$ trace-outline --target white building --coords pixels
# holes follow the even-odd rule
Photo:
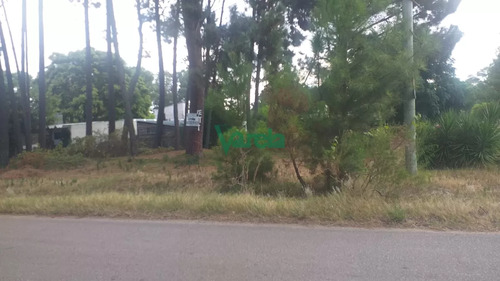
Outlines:
[[[169,105],[164,108],[165,118],[166,121],[174,121],[174,105]],[[185,116],[185,103],[179,103],[177,104],[178,112],[178,116],[179,120],[184,120]],[[158,117],[158,109],[153,109],[153,112],[155,116],[155,121]]]

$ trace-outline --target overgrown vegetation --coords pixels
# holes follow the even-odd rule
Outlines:
[[[300,184],[294,178],[295,174],[287,157],[273,155],[274,164],[274,181],[251,184],[252,188],[231,193],[223,192],[219,181],[213,179],[212,174],[218,172],[213,163],[218,156],[207,151],[198,164],[177,166],[176,159],[182,159],[182,153],[171,151],[145,155],[130,161],[126,158],[88,159],[84,165],[70,170],[59,166],[48,169],[37,169],[30,165],[14,167],[0,171],[0,214],[20,214],[125,217],[156,219],[173,218],[247,221],[256,222],[306,223],[334,225],[410,227],[470,230],[500,230],[500,211],[498,203],[500,199],[498,168],[486,170],[449,170],[426,172],[415,178],[402,178],[397,184],[392,181],[376,185],[384,192],[362,193],[355,189],[345,188],[343,192],[305,198]],[[308,169],[302,169],[305,180],[311,181],[315,175],[308,173]]]
[[[11,162],[10,167],[15,169],[18,168],[33,167],[31,168],[51,170],[56,169],[72,169],[80,167],[86,164],[87,160],[82,154],[78,153],[70,153],[70,151],[61,147],[57,147],[56,149],[52,150],[40,150],[33,152],[24,152],[20,154]]]
[[[74,140],[71,144],[67,149],[69,154],[80,154],[90,158],[103,158],[125,156],[127,153],[128,145],[129,145],[128,141],[124,141],[122,138],[122,132],[119,130],[110,135],[101,135],[89,136],[82,138]]]
[[[223,134],[222,137],[230,143],[234,142],[249,143],[248,148],[244,147],[230,148],[226,153],[222,146],[215,148],[216,155],[217,171],[214,175],[214,179],[220,182],[221,186],[221,191],[226,192],[238,192],[254,190],[256,184],[271,181],[273,176],[274,164],[271,153],[267,149],[259,148],[253,144],[252,140],[248,139],[248,134],[246,131],[233,128]],[[231,138],[236,131],[238,137]]]
[[[498,108],[497,104],[490,103],[477,106],[471,111],[467,112],[459,112],[451,111],[444,114],[436,120],[434,124],[430,122],[422,122],[419,127],[419,145],[421,163],[425,163],[431,168],[451,168],[484,167],[490,165],[498,164],[500,157],[500,134]]]

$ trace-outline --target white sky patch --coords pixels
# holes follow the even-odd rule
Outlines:
[[[448,17],[443,23],[445,25],[456,24],[464,34],[463,38],[457,45],[453,53],[453,57],[455,61],[456,74],[460,79],[465,80],[470,76],[474,76],[481,70],[490,65],[497,54],[497,51],[500,46],[500,0],[462,0],[462,1],[456,13]]]

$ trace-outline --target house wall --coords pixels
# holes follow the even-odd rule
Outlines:
[[[153,147],[155,142],[156,130],[156,124],[154,120],[134,119],[133,123],[138,141],[149,147]],[[78,138],[84,138],[86,134],[86,123],[73,123],[71,124],[61,124],[48,126],[50,130],[57,128],[63,128],[68,129],[71,134],[71,142]],[[163,132],[162,147],[175,147],[175,127],[168,121],[164,122]],[[109,122],[105,121],[95,121],[93,124],[93,135],[96,136],[100,135],[105,137],[108,133],[108,128]],[[122,130],[124,126],[124,120],[118,120],[115,124],[117,130]],[[180,128],[181,134],[181,145],[183,142],[183,127]],[[62,140],[53,139],[52,141],[56,144]]]
[[[156,123],[137,121],[137,132],[138,140],[148,147],[153,147],[155,143],[156,131]],[[162,147],[175,147],[175,127],[167,125],[164,125],[163,128]],[[183,129],[181,126],[180,130],[181,134],[181,145],[182,143]]]
[[[86,123],[72,123],[68,124],[60,124],[47,126],[51,129],[58,128],[66,128],[70,131],[71,135],[71,140],[74,140],[78,138],[84,138],[86,135]],[[93,136],[100,135],[108,135],[109,123],[108,121],[93,121],[92,126]],[[124,120],[119,120],[115,122],[115,126],[116,130],[122,130],[124,126]],[[137,120],[134,120],[134,128],[137,129]]]

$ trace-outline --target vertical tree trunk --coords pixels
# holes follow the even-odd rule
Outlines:
[[[163,60],[162,46],[161,27],[160,17],[159,10],[159,0],[155,0],[155,13],[156,33],[157,45],[159,61],[159,104],[156,129],[155,147],[162,147],[163,131],[163,123],[165,119],[165,115],[164,111],[165,107],[165,78]]]
[[[184,19],[186,41],[188,52],[189,69],[188,86],[188,90],[190,98],[190,112],[195,114],[199,110],[204,110],[204,86],[203,73],[202,48],[201,28],[203,20],[202,2],[199,0],[182,0],[182,7]],[[191,127],[185,128],[188,132],[188,142],[186,146],[186,153],[195,156],[201,156],[203,151],[202,149],[203,123],[202,121],[199,129],[196,127]]]
[[[115,82],[114,77],[114,72],[112,46],[112,40],[111,31],[112,25],[111,12],[107,5],[107,26],[106,30],[107,50],[107,71],[108,79],[107,83],[108,99],[108,134],[110,135],[114,133],[116,129],[116,103],[114,89]]]
[[[319,62],[319,57],[315,60],[317,60],[316,66],[317,78],[317,85],[318,89],[320,88],[321,84],[321,75],[320,77],[321,66]]]
[[[205,46],[203,46],[205,49],[205,66],[204,85],[204,89],[205,99],[207,98],[210,86],[211,68],[212,67],[211,62],[210,53],[211,49],[211,45],[207,37],[209,36],[205,36]],[[211,9],[211,0],[208,0],[207,7],[207,18],[206,23],[208,27],[212,22]],[[207,32],[206,30],[205,33]]]
[[[180,128],[178,112],[178,86],[177,63],[177,51],[178,39],[180,24],[180,18],[179,20],[180,13],[179,9],[180,9],[179,0],[177,0],[175,7],[175,20],[174,18],[176,24],[175,28],[175,32],[173,40],[173,62],[172,85],[172,90],[174,110],[175,139],[175,149],[178,150],[180,149]]]
[[[143,52],[144,48],[143,47],[144,37],[143,32],[144,18],[141,13],[141,2],[140,0],[136,0],[136,10],[139,24],[138,27],[139,43],[136,66],[134,74],[130,82],[128,90],[128,96],[131,100],[133,96],[142,70],[142,64]]]
[[[24,126],[25,144],[27,152],[32,150],[31,121],[31,108],[30,104],[29,83],[28,67],[28,63],[27,34],[27,25],[26,0],[23,0],[22,5],[22,26],[21,59],[21,73],[19,79],[20,87],[24,116]]]
[[[289,152],[292,162],[296,176],[300,183],[302,187],[305,194],[307,195],[311,194],[311,192],[310,188],[305,181],[301,175],[297,163],[296,159],[293,152],[289,151]]]
[[[252,78],[255,66],[254,62],[256,57],[255,54],[254,50],[255,44],[255,37],[254,39],[251,35],[250,41],[251,63],[251,75],[250,77],[248,90],[246,94],[246,103],[245,107],[246,109],[245,111],[247,124],[247,128],[250,128],[251,124],[251,100]],[[257,8],[253,6],[252,14],[252,18],[254,22],[257,22]]]
[[[212,123],[213,109],[209,109],[207,119],[207,123],[206,121],[207,126],[205,140],[205,147],[206,149],[210,149],[211,147],[210,143],[211,139],[211,131]]]
[[[86,80],[86,95],[85,110],[86,132],[86,136],[92,136],[92,123],[93,119],[92,114],[92,106],[93,102],[92,97],[93,88],[92,81],[92,62],[91,51],[90,38],[89,15],[89,0],[84,0],[85,24],[86,48],[86,56],[85,60],[86,64],[85,70]]]
[[[0,61],[0,168],[7,166],[9,162],[9,102],[5,85],[4,80],[3,67]]]
[[[253,106],[254,112],[254,116],[257,116],[259,109],[259,100],[260,86],[261,76],[262,60],[261,58],[262,54],[262,49],[261,44],[259,44],[257,56],[256,76],[255,84],[255,88],[254,107]]]
[[[189,84],[188,86],[185,95],[185,102],[184,113],[183,132],[183,136],[184,140],[183,141],[185,147],[188,141],[188,132],[186,124],[187,124],[187,116],[189,112],[189,104],[190,96],[189,98],[190,91],[188,90],[189,88]]]
[[[12,76],[6,42],[1,21],[0,24],[0,42],[2,45],[2,49],[6,70],[5,74],[7,81],[7,93],[10,100],[11,118],[13,126],[12,134],[11,136],[13,147],[10,147],[11,151],[11,156],[14,156],[22,152],[22,146],[21,135],[19,107],[18,102],[18,98],[14,90],[13,76]]]
[[[46,94],[45,71],[45,63],[44,40],[44,32],[43,5],[43,0],[39,0],[39,57],[39,72],[38,76],[39,94],[39,134],[38,138],[39,144],[41,148],[46,148]]]
[[[32,148],[31,143],[31,120],[29,105],[29,100],[26,107],[26,98],[26,91],[24,73],[24,56],[23,58],[25,48],[24,46],[25,30],[25,26],[23,26],[22,31],[23,40],[22,42],[23,72],[20,71],[17,56],[11,28],[9,23],[8,16],[3,0],[1,1],[3,9],[11,43],[12,51],[16,68],[18,79],[19,88],[18,89],[20,95],[15,97],[15,107],[21,110],[23,119],[26,150],[31,151]],[[15,138],[19,140],[15,140],[18,148],[18,152],[22,151],[21,128],[19,121],[20,117],[19,112],[15,113],[12,113],[17,115],[14,125]],[[26,7],[23,1],[23,24],[26,20],[25,13]],[[7,76],[12,78],[12,72]],[[21,102],[19,107],[19,98]],[[6,61],[7,66],[8,61]]]
[[[408,131],[408,143],[405,148],[405,157],[406,167],[409,173],[414,175],[418,173],[416,151],[416,138],[415,115],[415,100],[416,96],[414,84],[415,85],[414,77],[408,83],[407,91],[404,95],[404,121]],[[407,37],[406,47],[408,56],[413,63],[413,4],[412,0],[403,0],[403,15]]]
[[[131,107],[131,98],[128,94],[125,81],[125,72],[124,65],[119,52],[116,23],[114,15],[113,2],[112,0],[107,0],[107,4],[110,12],[113,42],[115,53],[115,59],[117,62],[119,83],[120,87],[120,91],[123,97],[125,106],[125,125],[129,134],[129,152],[131,157],[134,157],[136,153],[135,130],[133,123],[133,119]]]
[[[216,65],[219,60],[221,47],[220,44],[220,40],[219,38],[213,48],[215,54],[215,58],[212,62],[211,72],[207,74],[211,76],[212,82],[212,87],[215,87],[217,82],[217,69]],[[213,109],[209,109],[208,113],[207,122],[205,138],[205,148],[209,149],[211,146],[210,141],[211,143],[212,123]],[[219,23],[219,29],[222,27],[225,4],[225,0],[222,0],[221,11]],[[246,112],[246,117],[250,110],[250,103],[248,98],[247,103],[248,109]],[[248,94],[251,93],[249,89]],[[246,119],[246,120],[248,124],[248,119]],[[205,79],[211,79],[210,78]]]
[[[204,86],[204,90],[205,100],[208,96],[210,87],[210,80],[213,66],[212,61],[210,55],[211,49],[212,47],[210,43],[207,34],[205,37],[205,63]],[[204,131],[205,135],[204,147],[207,148],[209,147],[210,127],[209,121],[212,121],[208,118],[207,126]],[[207,18],[206,25],[208,26],[213,23],[211,8],[211,0],[208,0],[207,7]],[[211,116],[211,109],[208,109],[208,116]]]
[[[136,0],[136,10],[139,23],[138,28],[139,40],[138,57],[134,74],[129,84],[128,91],[125,85],[124,78],[124,68],[123,63],[119,55],[119,51],[117,54],[119,62],[118,67],[120,79],[120,86],[123,96],[123,91],[125,91],[124,97],[126,110],[125,125],[122,134],[122,139],[127,139],[127,135],[129,137],[130,151],[130,155],[131,157],[135,156],[137,147],[136,148],[135,131],[133,124],[133,119],[131,109],[131,101],[135,91],[142,69],[143,45],[144,40],[143,31],[144,18],[141,13],[141,0]],[[114,14],[111,3],[111,24],[116,35],[117,34],[115,21],[114,20]],[[112,83],[113,89],[108,84],[108,91],[113,91],[114,86]],[[118,50],[118,43],[116,38],[115,45],[115,50]],[[109,45],[108,47],[109,51],[111,48]],[[128,106],[129,110],[127,110],[127,102]],[[123,75],[123,82],[122,79],[122,73]]]

